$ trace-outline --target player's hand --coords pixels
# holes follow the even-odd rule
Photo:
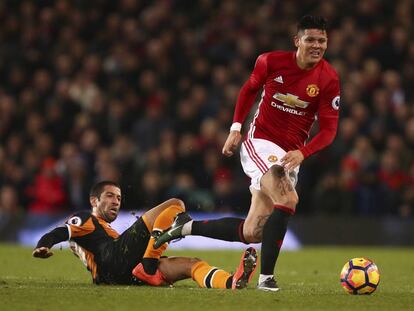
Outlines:
[[[34,249],[33,254],[32,252],[33,257],[42,258],[46,259],[53,255],[49,248],[45,247],[42,247]]]
[[[287,171],[289,171],[293,170],[297,167],[303,162],[304,158],[304,156],[300,150],[294,150],[286,153],[284,157],[281,160],[282,164]]]
[[[230,132],[224,145],[222,151],[223,155],[227,156],[228,157],[232,156],[236,150],[240,142],[242,137],[240,132],[238,131],[230,131]]]

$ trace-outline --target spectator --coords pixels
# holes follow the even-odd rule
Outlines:
[[[26,195],[29,197],[30,201],[28,208],[27,226],[32,227],[38,227],[48,225],[62,217],[62,216],[67,210],[67,195],[64,188],[63,179],[56,173],[56,159],[49,157],[43,160],[40,172],[35,177],[34,181],[26,189]]]

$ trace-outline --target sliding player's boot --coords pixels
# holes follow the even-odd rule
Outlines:
[[[156,270],[155,274],[149,274],[145,272],[144,268],[142,263],[140,263],[133,269],[132,273],[136,278],[148,284],[149,285],[155,286],[159,286],[168,284],[168,283],[163,275],[159,269]]]
[[[233,276],[232,285],[232,289],[241,289],[246,288],[254,273],[257,265],[257,252],[253,247],[249,247],[249,248],[245,250],[243,254],[239,265],[236,271]]]

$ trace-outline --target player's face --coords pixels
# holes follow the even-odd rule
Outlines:
[[[104,189],[99,198],[95,197],[91,197],[91,203],[97,215],[105,220],[105,221],[110,222],[114,221],[117,217],[120,209],[121,201],[121,191],[118,187],[110,185],[106,185]]]
[[[299,67],[303,69],[311,69],[322,59],[325,52],[327,48],[327,42],[328,40],[326,31],[321,30],[317,29],[306,29],[299,32],[294,40],[297,48],[296,58]]]

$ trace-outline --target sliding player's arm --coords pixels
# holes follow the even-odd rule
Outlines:
[[[48,258],[54,254],[50,249],[56,244],[65,241],[69,240],[69,233],[67,227],[58,227],[42,236],[32,254],[33,257],[42,258]]]
[[[58,227],[54,229],[48,233],[42,236],[32,254],[34,257],[43,258],[48,258],[54,254],[49,250],[56,244],[65,241],[67,241],[71,238],[83,236],[88,234],[94,231],[94,227],[90,212],[78,212],[70,217],[66,222],[64,226]]]

